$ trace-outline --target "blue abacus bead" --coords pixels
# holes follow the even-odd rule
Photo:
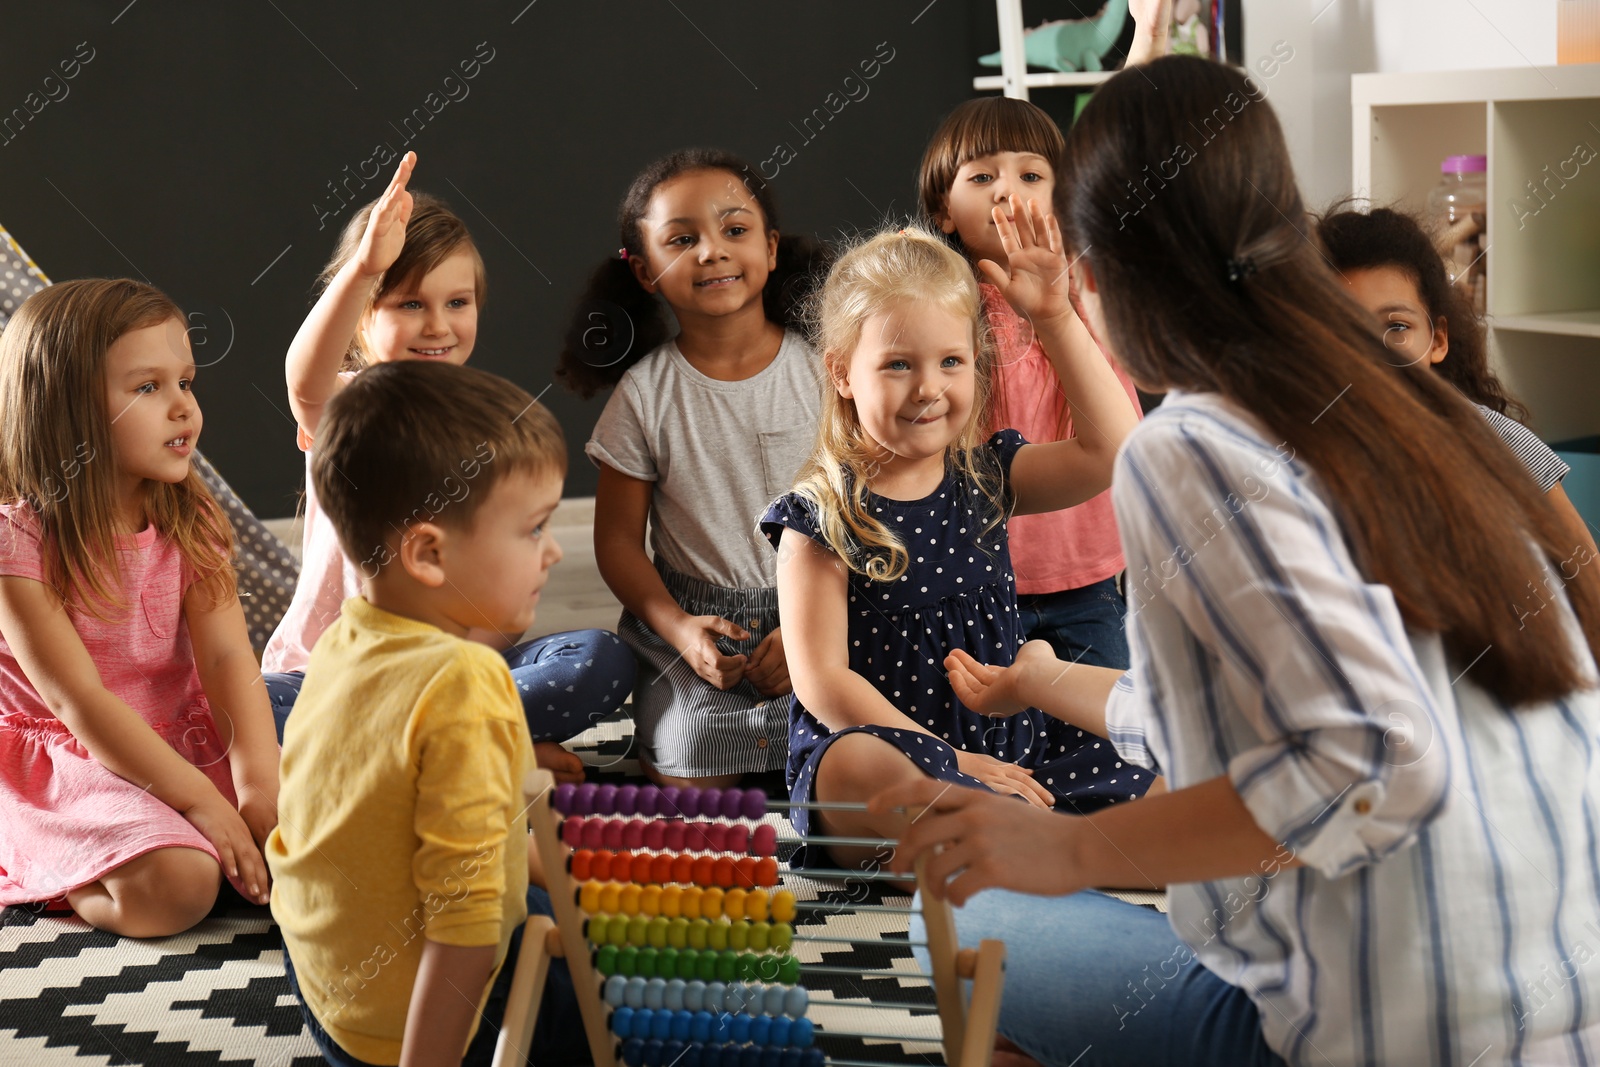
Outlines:
[[[681,791],[678,787],[669,786],[661,788],[658,804],[658,813],[665,816],[674,817],[681,815],[681,810],[679,802]]]
[[[762,1001],[762,1011],[769,1016],[783,1015],[785,998],[788,991],[785,987],[773,985],[765,988]]]
[[[784,1013],[790,1017],[797,1020],[805,1017],[808,1009],[809,996],[805,986],[791,986],[784,991]]]
[[[686,989],[686,984],[683,979],[675,978],[665,983],[664,996],[664,1007],[676,1011],[683,1010],[687,1007],[685,999]]]
[[[742,801],[742,808],[741,813],[746,820],[762,820],[766,814],[768,801],[764,790],[757,788],[744,790]]]
[[[704,1010],[695,1010],[691,1017],[691,1037],[696,1042],[704,1043],[710,1039],[714,1026],[714,1017],[712,1013]]]
[[[631,816],[637,814],[638,787],[633,785],[624,785],[619,788],[616,795],[616,808],[618,815]]]
[[[663,1060],[665,1064],[682,1066],[678,1063],[684,1053],[687,1044],[683,1041],[676,1039],[670,1039],[663,1044]]]
[[[576,788],[573,798],[573,808],[575,813],[581,815],[590,815],[595,814],[594,797],[598,787],[593,783],[583,783]]]
[[[765,1046],[770,1043],[771,1019],[765,1015],[747,1016],[750,1020],[749,1027],[749,1039],[754,1045]]]
[[[801,1018],[795,1020],[790,1032],[791,1043],[802,1048],[812,1047],[815,1037],[815,1030],[813,1022],[808,1018]]]
[[[685,1045],[675,1067],[702,1067],[702,1054],[703,1046],[698,1042],[690,1042]]]
[[[598,787],[594,796],[594,802],[597,814],[609,816],[616,814],[616,801],[617,787],[612,784],[603,784]]]
[[[615,1008],[611,1018],[612,1031],[619,1037],[627,1038],[631,1035],[634,1010],[626,1006]]]
[[[775,1045],[769,1045],[762,1050],[761,1067],[781,1067],[783,1049]]]
[[[768,1034],[768,1044],[772,1046],[786,1046],[790,1044],[793,1021],[785,1016],[770,1017],[770,1026]]]
[[[800,1067],[800,1062],[804,1051],[792,1043],[783,1049],[780,1061],[781,1067]]]
[[[746,984],[744,993],[745,997],[746,1009],[751,1015],[770,1014],[765,1011],[765,988],[757,983]]]
[[[739,983],[730,981],[724,988],[724,993],[721,1008],[728,1013],[740,1013],[746,1009],[744,986]]]
[[[669,1033],[669,1037],[681,1043],[691,1038],[693,1013],[683,1010],[669,1012],[671,1020]]]
[[[691,1011],[700,1011],[705,1008],[706,984],[699,980],[686,982],[684,993],[684,1007]]]
[[[628,979],[620,975],[611,975],[604,984],[604,1001],[613,1008],[622,1007],[625,1003],[625,991]]]
[[[566,815],[571,814],[572,810],[573,797],[577,786],[572,783],[563,783],[555,788],[552,798],[552,805],[559,814]]]
[[[705,1010],[715,1014],[724,1010],[725,990],[725,985],[719,981],[707,982],[705,988]]]
[[[826,1055],[820,1047],[812,1046],[804,1049],[802,1053],[801,1062],[802,1067],[825,1067],[826,1061]]]
[[[723,791],[718,814],[727,819],[740,819],[743,809],[743,790],[736,788],[731,788]]]
[[[752,1044],[740,1050],[739,1055],[739,1067],[760,1067],[762,1058],[763,1049],[760,1045]]]
[[[663,1042],[657,1038],[644,1041],[644,1054],[643,1059],[644,1067],[662,1067],[664,1062],[663,1057],[664,1051]]]
[[[671,1036],[673,1013],[663,1010],[653,1012],[651,1020],[650,1037],[659,1040],[665,1040]]]
[[[629,1031],[629,1036],[647,1040],[650,1036],[651,1023],[654,1013],[648,1009],[633,1009]]]
[[[627,1067],[642,1067],[643,1061],[643,1042],[638,1039],[629,1038],[622,1043],[622,1058]]]
[[[701,1067],[722,1067],[722,1047],[716,1044],[708,1042],[703,1044],[701,1050]]]
[[[718,1044],[725,1043],[730,1040],[730,1016],[724,1012],[718,1012],[714,1017],[711,1035],[711,1041]]]
[[[642,816],[651,817],[660,814],[660,788],[653,785],[639,787],[636,800],[637,813]]]
[[[645,998],[647,983],[643,977],[634,976],[628,979],[624,988],[624,1002],[626,1006],[636,1010],[647,1006]]]
[[[665,999],[665,993],[666,981],[659,978],[649,980],[646,984],[644,992],[644,1006],[652,1009],[659,1010],[666,1008]]]
[[[701,790],[698,800],[698,815],[707,818],[717,818],[721,813],[722,793],[720,789],[714,787]]]
[[[730,1036],[732,1041],[742,1044],[750,1040],[750,1031],[751,1017],[743,1012],[730,1013]]]

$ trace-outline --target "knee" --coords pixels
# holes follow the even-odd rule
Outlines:
[[[204,919],[215,904],[220,886],[220,866],[209,854],[195,849],[169,846],[139,858],[140,868],[121,879],[110,876],[103,880],[117,903],[117,933],[131,937],[153,937],[170,936],[188,930]]]
[[[819,798],[847,796],[852,798],[877,792],[905,777],[920,777],[921,773],[900,750],[888,742],[869,733],[857,732],[838,738],[828,748],[819,762],[816,773],[816,787]]]

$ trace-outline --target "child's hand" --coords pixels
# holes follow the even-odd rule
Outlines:
[[[683,654],[685,662],[704,680],[721,690],[731,689],[743,679],[748,657],[744,655],[726,656],[717,645],[717,637],[725,636],[737,641],[747,641],[751,635],[732,621],[713,615],[687,617],[679,632],[683,639],[677,646]]]
[[[413,197],[405,188],[417,160],[415,152],[408,152],[400,163],[390,184],[373,210],[355,258],[356,269],[363,275],[377,277],[393,265],[403,248],[406,228],[413,210]]]
[[[581,759],[556,742],[537,742],[534,746],[537,763],[540,768],[551,772],[558,783],[568,783],[579,784],[585,780],[585,770]]]
[[[269,874],[264,859],[254,843],[251,832],[244,819],[221,795],[213,790],[213,796],[180,813],[217,849],[223,871],[235,888],[247,899],[263,904],[268,903]]]
[[[990,260],[981,260],[977,267],[1016,309],[1036,325],[1075,314],[1071,306],[1068,264],[1058,223],[1048,207],[1033,200],[1022,202],[1013,194],[1004,206],[995,206],[993,215],[1007,260],[1005,268]]]
[[[1031,661],[1039,652],[1031,646],[1042,645],[1046,653],[1053,656],[1047,641],[1029,641],[1019,651],[1016,662],[1009,668],[980,663],[962,649],[953,649],[944,662],[953,690],[962,703],[973,710],[992,717],[1009,717],[1025,710],[1031,705],[1017,693],[1025,655]]]
[[[958,768],[964,773],[977,779],[996,792],[1019,795],[1036,807],[1050,810],[1054,805],[1054,796],[1032,778],[1032,771],[981,753],[957,750]]]
[[[1126,66],[1131,67],[1162,57],[1170,51],[1169,41],[1170,29],[1173,19],[1174,0],[1130,0],[1129,8],[1135,24],[1135,31]]]
[[[745,669],[745,676],[762,696],[771,697],[792,693],[792,689],[779,627],[772,630],[751,655]]]
[[[269,786],[247,783],[235,785],[239,800],[238,811],[247,826],[258,849],[264,849],[267,837],[278,823],[277,804],[277,782],[275,777]]]

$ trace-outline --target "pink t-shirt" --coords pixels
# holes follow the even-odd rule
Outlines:
[[[175,846],[197,848],[217,858],[215,849],[179,812],[100,764],[50,711],[0,634],[0,906],[49,899],[96,880],[109,871],[153,849]],[[181,755],[204,772],[225,798],[236,805],[228,758],[199,679],[183,607],[184,594],[195,579],[176,546],[151,528],[118,540],[125,613],[107,620],[68,609],[74,626],[105,688],[124,702]],[[0,504],[0,576],[46,581],[39,523],[30,506]]]
[[[1082,588],[1115,575],[1124,565],[1109,489],[1087,501],[1062,511],[1013,517],[1009,522],[1009,541],[1018,595],[1037,595]],[[1027,321],[1021,318],[993,284],[980,283],[985,312],[995,340],[997,363],[997,391],[990,410],[991,431],[1014,427],[1030,442],[1050,442],[1073,437],[1070,414],[1056,374]],[[1108,356],[1109,361],[1140,414],[1138,396],[1126,372]]]
[[[297,428],[297,443],[306,456],[306,490],[300,576],[290,605],[262,654],[263,673],[304,672],[315,643],[339,616],[342,604],[350,597],[362,595],[362,575],[358,564],[347,559],[331,521],[320,507],[311,473],[313,440],[303,428]],[[340,379],[347,382],[355,373],[343,372]]]

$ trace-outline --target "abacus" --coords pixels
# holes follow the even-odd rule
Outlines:
[[[986,1067],[991,1059],[1004,970],[1004,943],[986,940],[976,949],[958,949],[950,905],[926,892],[920,862],[916,873],[933,971],[860,970],[803,964],[791,953],[796,915],[809,909],[836,910],[839,905],[799,901],[781,886],[777,847],[789,843],[893,848],[894,840],[787,835],[760,821],[770,811],[796,806],[820,810],[864,810],[866,805],[772,802],[759,790],[556,784],[548,771],[538,770],[526,780],[530,819],[557,919],[529,918],[495,1056],[496,1067],[522,1065],[529,1047],[550,958],[567,959],[595,1067],[887,1067],[878,1061],[831,1059],[815,1043],[819,1036],[925,1042],[915,1035],[852,1032],[815,1024],[802,978],[807,973],[838,973],[931,981],[948,1067]],[[807,870],[811,878],[898,879],[883,871]],[[928,1010],[925,1005],[849,1003],[850,1007]],[[962,979],[973,980],[970,1003],[962,995]],[[817,938],[854,944],[851,938]]]

